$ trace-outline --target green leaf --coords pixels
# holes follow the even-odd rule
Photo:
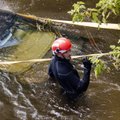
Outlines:
[[[111,49],[115,49],[116,46],[114,45],[110,45],[110,46]]]
[[[99,63],[98,66],[97,64],[94,70],[96,78],[97,76],[98,78],[98,76],[101,72],[101,67]]]
[[[94,22],[99,22],[98,15],[98,13],[94,12],[92,14],[92,18]]]
[[[77,4],[82,5],[86,4],[82,1],[79,2],[77,2]]]

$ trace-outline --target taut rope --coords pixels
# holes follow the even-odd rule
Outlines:
[[[26,63],[30,62],[28,63],[32,62],[30,63],[41,62],[47,62],[51,60],[51,58],[46,58],[42,59],[35,59],[27,60],[13,61],[0,61],[0,64],[4,65],[8,65],[22,63]],[[103,56],[113,54],[113,52],[111,53],[102,53],[92,54],[84,55],[76,56],[72,56],[72,59],[82,58],[85,57],[98,56]]]

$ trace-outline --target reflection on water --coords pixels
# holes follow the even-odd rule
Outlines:
[[[10,120],[17,120],[15,119],[22,120],[54,120],[52,119],[59,120],[119,120],[120,116],[119,114],[120,108],[119,100],[120,98],[120,82],[119,80],[120,76],[119,72],[113,69],[110,74],[105,73],[96,79],[92,71],[91,80],[89,88],[85,95],[81,97],[78,101],[74,102],[69,102],[66,98],[62,96],[58,84],[48,79],[47,70],[49,63],[40,63],[34,64],[30,70],[22,74],[18,75],[11,74],[1,71],[0,72],[0,115],[3,120],[9,119]],[[29,5],[27,0],[26,1],[17,1],[13,0],[9,1],[4,1],[4,9],[8,5],[7,9],[12,8],[12,10],[28,13],[32,13],[36,15],[44,16],[48,16],[56,18],[64,18],[62,17],[68,18],[65,12],[68,10],[72,3],[73,2],[67,2],[63,0],[58,0],[54,1],[48,0],[33,0],[29,1]],[[96,52],[90,44],[88,40],[76,39],[72,39],[73,47],[73,54],[77,53],[78,54],[82,52],[87,53]],[[104,48],[112,43],[115,44],[113,40],[108,41],[102,40],[102,42],[98,40],[99,45],[97,46],[105,51],[109,48]],[[82,62],[78,60],[74,63],[78,69],[79,73],[82,74],[82,72],[78,64]],[[3,5],[3,1],[0,0],[0,5]],[[22,2],[25,4],[23,6]],[[48,2],[49,6],[46,4]]]
[[[28,14],[33,14],[37,16],[44,17],[56,18],[63,19],[65,18],[66,19],[71,17],[67,14],[66,15],[67,11],[69,11],[70,10],[73,3],[77,1],[77,0],[72,1],[58,0],[53,0],[55,1],[49,0],[23,0],[25,1],[21,0],[17,1],[13,0],[5,0],[6,3],[7,1],[8,6],[11,6],[9,7],[13,9],[9,9],[16,12],[18,12]],[[5,2],[1,1],[1,5],[4,5],[4,3]],[[4,8],[3,6],[2,8]]]
[[[0,8],[6,10],[11,10],[11,8],[6,1],[2,0],[0,0]]]
[[[27,98],[26,97],[23,92],[23,89],[20,83],[17,81],[15,76],[9,76],[9,74],[5,73],[3,73],[1,78],[0,81],[0,88],[1,98],[4,98],[4,101],[1,101],[2,105],[5,108],[1,110],[1,114],[3,117],[3,119],[7,119],[5,118],[8,117],[9,119],[10,114],[16,118],[16,119],[18,118],[22,120],[26,120],[30,116],[32,118],[37,118],[38,116],[37,110],[34,107],[31,103],[29,99]],[[10,111],[9,109],[10,109],[9,106],[12,107]],[[7,116],[4,115],[8,114],[8,116]]]
[[[71,21],[71,16],[66,13],[71,10],[73,3],[75,3],[79,0],[68,0],[70,1],[66,0],[0,0],[0,8],[3,9],[11,10],[11,11],[23,13],[27,14],[31,14],[42,17],[52,18],[57,19],[61,19],[65,20],[66,19],[70,19]],[[95,3],[99,1],[100,0],[84,0],[85,3],[86,1],[86,6],[91,7],[95,7]],[[109,22],[112,22],[119,23],[120,19],[120,16],[116,17],[111,17]]]

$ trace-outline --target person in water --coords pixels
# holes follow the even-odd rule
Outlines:
[[[82,62],[83,62],[84,68],[84,74],[82,79],[80,79],[80,77],[77,71],[73,66],[71,63],[71,49],[72,45],[69,39],[62,37],[63,38],[59,38],[53,42],[52,46],[52,50],[54,57],[53,57],[51,62],[49,66],[48,73],[50,77],[58,81],[58,82],[63,90],[65,95],[69,98],[73,100],[86,91],[89,85],[90,78],[91,66],[92,65],[90,61],[86,58],[84,58]]]

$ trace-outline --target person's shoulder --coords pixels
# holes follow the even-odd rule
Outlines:
[[[72,70],[70,66],[70,65],[65,62],[61,61],[57,61],[56,66],[57,71],[59,75],[65,75],[69,74]]]

